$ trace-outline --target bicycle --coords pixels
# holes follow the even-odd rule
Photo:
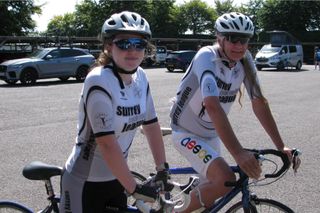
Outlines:
[[[220,198],[210,206],[202,212],[205,213],[215,213],[223,208],[239,194],[242,194],[242,199],[226,210],[226,213],[233,213],[238,212],[253,213],[278,212],[293,213],[294,211],[289,207],[276,200],[265,198],[260,198],[248,188],[253,185],[258,186],[260,180],[249,182],[249,178],[241,169],[238,165],[236,166],[230,166],[233,172],[237,174],[237,178],[236,182],[225,182],[226,186],[232,187],[232,190],[224,196]],[[276,170],[272,173],[264,175],[264,180],[271,178],[276,178],[273,181],[262,185],[268,185],[280,179],[287,172],[290,167],[290,162],[286,154],[279,151],[270,149],[260,150],[251,149],[250,151],[254,152],[256,157],[259,161],[261,163],[266,161],[274,163]],[[191,190],[199,185],[199,177],[191,176],[188,183],[183,185],[176,182],[172,182],[177,193],[172,195],[172,191],[167,193],[166,197],[174,203],[174,210],[178,212],[182,211],[189,205],[190,199],[189,193]],[[192,167],[178,167],[176,168],[169,168],[169,172],[172,176],[180,174],[198,174]],[[298,149],[294,149],[292,153],[293,155],[293,163],[300,163],[299,157],[301,153]],[[267,155],[272,155],[281,159],[282,163],[282,167],[278,169],[278,163],[265,156]],[[151,179],[155,174],[151,174],[149,177],[143,179]],[[141,176],[141,174],[137,173]]]
[[[47,195],[47,199],[50,203],[42,210],[36,213],[59,213],[59,208],[60,196],[55,194],[51,178],[57,176],[61,176],[63,169],[62,167],[51,165],[38,161],[34,161],[24,167],[22,172],[24,177],[30,180],[37,180],[44,181]],[[163,197],[159,196],[156,202],[158,205],[157,209],[152,208],[141,200],[134,200],[133,197],[128,195],[129,203],[126,210],[121,210],[121,211],[114,207],[106,207],[106,213],[117,212],[140,212],[144,213],[157,212],[171,212],[173,208],[173,203],[164,199]],[[16,202],[12,201],[2,200],[0,203],[0,213],[34,213],[34,211],[28,207]],[[141,182],[146,180],[143,176],[135,172],[132,172],[133,175],[138,182],[143,183]]]

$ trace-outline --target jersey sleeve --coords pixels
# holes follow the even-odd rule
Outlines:
[[[209,96],[218,96],[219,94],[215,77],[213,70],[211,69],[214,69],[213,63],[214,65],[215,52],[211,49],[207,47],[203,47],[205,48],[200,49],[196,56],[195,57],[193,67],[197,76],[199,83],[201,92],[203,99]]]
[[[85,101],[86,109],[86,113],[90,122],[94,135],[97,137],[110,134],[114,134],[114,125],[113,127],[114,119],[114,114],[112,104],[112,100],[111,96],[108,91],[107,92],[104,88],[97,86],[95,86],[90,88]]]
[[[150,89],[149,85],[149,83],[147,87],[146,102],[146,118],[143,124],[145,125],[148,124],[158,121],[157,117],[153,100]]]
[[[217,85],[216,81],[214,77],[214,74],[210,71],[205,71],[202,76],[202,77],[200,81],[200,86],[201,92],[203,99],[209,96],[219,96],[218,88]]]

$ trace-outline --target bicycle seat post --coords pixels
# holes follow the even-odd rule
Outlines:
[[[54,195],[54,190],[50,179],[46,179],[48,180],[44,180],[47,193],[48,197],[48,199],[53,198],[54,198],[55,194]]]

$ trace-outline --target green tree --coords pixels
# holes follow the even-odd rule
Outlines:
[[[52,19],[48,25],[48,28],[47,33],[58,36],[75,36],[76,34],[75,21],[75,17],[74,13],[67,13],[65,14],[60,16],[56,16]]]
[[[178,9],[174,4],[175,0],[165,0],[161,1],[154,0],[150,1],[149,12],[148,16],[145,16],[145,17],[148,21],[151,27],[153,37],[174,37],[178,35],[179,34],[179,30],[177,27],[179,24],[178,18],[177,20]],[[143,15],[144,16],[144,13],[140,13]]]
[[[202,34],[202,33],[211,32],[211,34],[214,30],[214,24],[215,20],[217,17],[217,15],[214,9],[209,7],[206,3],[201,1],[202,0],[193,0],[187,3],[186,3],[180,7],[179,20],[184,20],[185,27],[192,32],[193,35]]]
[[[311,30],[319,29],[320,23],[320,1],[296,1],[292,0],[284,1],[268,0],[263,3],[263,7],[258,11],[257,18],[259,25],[264,31],[273,30],[284,30],[290,32],[304,31]]]
[[[216,6],[215,10],[216,10],[218,16],[222,15],[222,14],[236,11],[234,6],[233,5],[233,0],[223,0],[225,1],[218,0],[214,0],[215,6]]]
[[[32,19],[32,15],[37,14],[41,14],[41,6],[36,6],[33,0],[17,1],[12,1],[8,0],[6,1],[0,1],[0,35],[27,35],[28,33],[33,31],[36,26],[35,22]]]

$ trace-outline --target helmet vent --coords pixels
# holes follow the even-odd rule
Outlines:
[[[133,17],[134,21],[138,21],[136,20],[138,19],[136,15],[132,14],[132,19]]]
[[[239,19],[241,23],[242,26],[243,24],[243,19],[240,15]]]
[[[112,25],[116,25],[116,22],[113,20],[111,20],[107,23],[112,26]]]
[[[221,26],[226,29],[230,29],[230,27],[226,24],[222,22],[221,21]]]
[[[128,20],[126,16],[124,15],[121,16],[122,21],[128,23]]]
[[[236,22],[234,21],[232,21],[232,22],[234,26],[237,30],[241,30],[240,29]]]
[[[246,30],[248,30],[250,27],[249,23],[247,23],[245,29]]]

